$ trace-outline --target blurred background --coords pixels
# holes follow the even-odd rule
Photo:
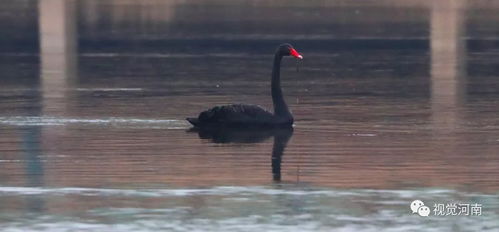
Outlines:
[[[495,231],[499,229],[499,171],[499,111],[499,0],[363,0],[261,1],[231,0],[17,0],[0,2],[0,213],[0,225],[7,231],[223,231],[253,231],[257,229],[279,231],[381,231]],[[293,131],[273,134],[200,134],[189,131],[190,125],[183,120],[215,105],[243,102],[272,108],[269,85],[273,53],[278,44],[289,42],[305,57],[301,63],[287,58],[283,62],[283,89],[296,121]],[[431,207],[435,203],[478,203],[483,205],[483,216],[436,217],[424,218],[412,214],[408,207],[417,197]]]

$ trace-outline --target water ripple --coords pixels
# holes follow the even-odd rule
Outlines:
[[[90,119],[84,118],[75,118],[53,117],[44,116],[40,117],[36,116],[31,117],[31,116],[26,117],[22,116],[15,116],[11,117],[0,117],[0,124],[14,126],[51,126],[75,124],[106,126],[122,127],[145,128],[152,129],[156,128],[161,129],[183,129],[188,128],[188,124],[184,120],[166,119],[151,119],[129,118],[124,118],[114,117]]]
[[[449,189],[425,189],[403,190],[392,190],[360,189],[347,190],[339,189],[323,189],[317,188],[305,189],[301,188],[297,189],[289,188],[281,189],[277,187],[274,188],[261,186],[221,186],[210,188],[174,189],[128,189],[94,188],[65,187],[61,188],[33,187],[16,187],[2,186],[0,189],[0,195],[41,195],[45,194],[58,195],[76,195],[97,196],[101,195],[112,196],[158,197],[186,196],[197,195],[231,196],[238,195],[242,196],[249,195],[277,195],[300,196],[332,196],[336,197],[349,196],[368,196],[381,195],[388,197],[411,199],[423,196],[429,196],[433,195],[444,196],[452,196],[456,195],[463,196],[473,196],[492,197],[495,195],[480,194],[476,193],[460,192]]]

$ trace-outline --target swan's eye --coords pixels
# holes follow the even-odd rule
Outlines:
[[[290,49],[290,55],[298,59],[303,59],[302,55],[299,54],[295,49],[291,48]]]

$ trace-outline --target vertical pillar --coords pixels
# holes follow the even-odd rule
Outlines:
[[[56,117],[66,116],[68,110],[69,94],[71,83],[76,77],[77,63],[77,41],[75,0],[38,0],[39,22],[40,64],[40,85],[41,105],[40,116],[45,117]],[[61,138],[65,131],[64,127],[43,126],[38,129],[38,135],[34,135],[38,140],[38,150],[42,150],[44,155],[48,155],[48,157],[58,149],[61,143]],[[53,164],[49,157],[47,161],[43,163],[45,167],[41,167],[39,181],[46,184],[51,179],[50,176],[59,175],[58,171],[50,167]],[[39,153],[29,156],[39,160]]]
[[[41,70],[41,83],[43,114],[57,115],[64,111],[69,82],[74,79],[76,75],[76,62],[77,44],[75,6],[75,0],[39,0],[39,27]]]
[[[463,37],[464,31],[464,16],[465,0],[440,0],[431,2],[431,35],[431,97],[432,119],[435,128],[454,131],[459,123],[462,104],[465,98],[466,90],[466,48]]]

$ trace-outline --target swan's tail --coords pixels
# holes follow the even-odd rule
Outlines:
[[[199,125],[199,121],[198,118],[186,118],[186,120],[190,123],[195,126],[198,126]]]

